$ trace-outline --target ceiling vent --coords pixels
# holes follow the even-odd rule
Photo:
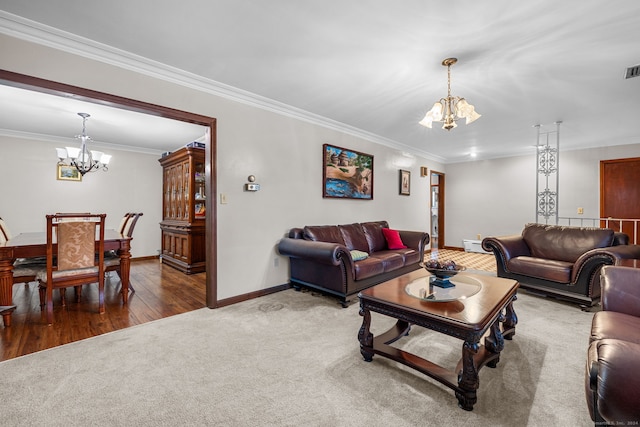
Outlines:
[[[625,74],[625,79],[633,78],[635,77],[639,77],[640,75],[640,64],[638,65],[632,66],[627,68]]]

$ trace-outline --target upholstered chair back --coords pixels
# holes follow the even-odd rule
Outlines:
[[[60,222],[57,227],[58,253],[58,270],[67,270],[91,267],[95,266],[95,248],[96,226],[96,222]]]

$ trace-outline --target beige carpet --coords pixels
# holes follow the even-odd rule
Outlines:
[[[591,426],[583,391],[583,370],[591,315],[569,304],[522,294],[516,303],[519,322],[514,340],[507,342],[497,369],[481,369],[478,402],[471,413],[458,408],[454,392],[421,374],[377,355],[370,364],[362,360],[356,336],[361,323],[357,303],[343,310],[332,298],[290,290],[215,310],[203,309],[115,332],[0,363],[0,424],[15,426],[178,426],[461,426]],[[415,326],[410,335],[396,344],[452,369],[460,356],[462,342]],[[373,314],[372,331],[377,334],[391,326],[393,320]]]

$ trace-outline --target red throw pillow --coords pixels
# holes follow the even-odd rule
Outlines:
[[[403,249],[408,247],[403,243],[399,234],[399,231],[386,228],[382,228],[383,234],[387,242],[388,248],[392,250],[395,249]]]

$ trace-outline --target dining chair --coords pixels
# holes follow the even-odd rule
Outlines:
[[[130,213],[130,215],[129,220],[128,220],[123,228],[122,234],[126,235],[128,237],[132,237],[135,226],[139,218],[139,217],[143,215],[143,213]]]
[[[0,217],[0,244],[2,243],[6,243],[7,241],[11,239],[11,234],[8,229],[4,220]]]
[[[129,212],[125,213],[121,221],[117,230],[118,231],[123,235],[127,224],[131,218],[131,217],[136,214],[132,212]]]
[[[82,284],[98,283],[98,297],[99,313],[104,313],[104,226],[106,214],[57,214],[46,216],[47,225],[46,229],[47,237],[47,263],[45,272],[40,272],[37,277],[40,284],[40,291],[41,303],[46,305],[47,324],[53,324],[53,290],[74,287],[76,291],[76,302],[80,301]],[[56,241],[54,245],[54,235]]]
[[[30,282],[35,281],[37,274],[46,268],[46,257],[38,257],[34,258],[22,258],[15,261],[13,267],[13,284],[20,283],[25,283],[25,286],[28,286]],[[0,216],[0,244],[5,243],[11,239],[12,235],[4,220]]]
[[[119,227],[120,233],[125,236],[132,238],[135,227],[139,218],[143,213],[128,212],[124,216]],[[121,277],[120,270],[120,255],[115,251],[108,251],[105,255],[105,273],[116,271],[119,277]],[[132,293],[136,292],[130,282],[128,287]]]

